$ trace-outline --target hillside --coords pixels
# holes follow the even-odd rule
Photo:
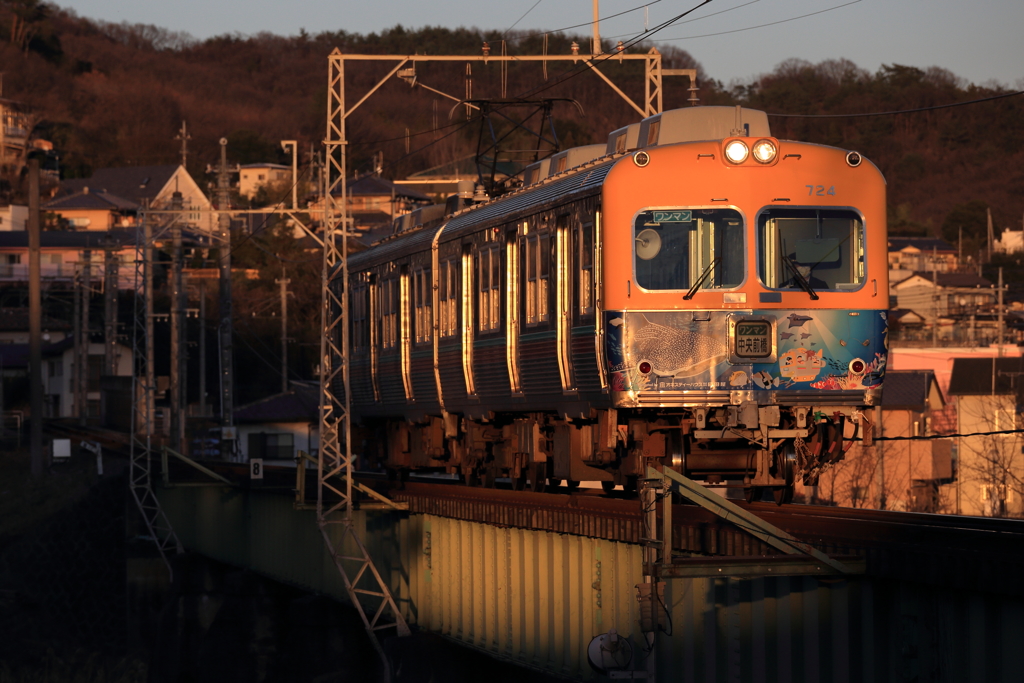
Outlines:
[[[221,36],[201,41],[150,26],[101,24],[34,0],[1,0],[0,5],[0,64],[4,65],[3,97],[28,103],[34,110],[35,134],[56,144],[63,177],[89,176],[92,169],[111,165],[168,163],[179,159],[180,143],[173,139],[185,119],[191,135],[188,169],[199,179],[218,157],[217,139],[226,135],[232,162],[283,161],[278,140],[298,138],[303,149],[314,147],[323,137],[328,52],[336,47],[347,53],[478,54],[484,39],[500,52],[501,35],[470,29],[393,29],[365,36],[338,31],[292,36]],[[949,213],[973,203],[991,207],[997,227],[1019,227],[1024,208],[1023,96],[961,107],[879,117],[771,118],[774,134],[857,149],[881,167],[889,182],[892,229],[903,232],[939,234]],[[989,97],[1000,92],[964,82],[940,67],[923,70],[891,64],[873,75],[844,60],[813,64],[791,59],[744,86],[727,89],[702,71],[700,98],[704,104],[743,104],[777,114],[852,114],[910,110]],[[372,155],[383,152],[385,176],[399,177],[471,154],[476,146],[476,125],[466,125],[460,109],[448,120],[452,101],[392,79],[348,121],[354,169],[370,171]],[[603,141],[607,132],[638,117],[598,79],[587,73],[560,79],[567,63],[550,63],[546,82],[535,65],[510,65],[505,76],[505,95],[535,92],[541,97],[573,97],[584,107],[583,119],[568,105],[556,106],[555,115],[563,146]],[[418,82],[457,96],[465,94],[465,65],[420,64]],[[474,64],[473,97],[501,97],[501,66]],[[641,68],[611,61],[601,68],[639,102],[643,86]],[[390,65],[370,63],[348,75],[349,97],[359,97]],[[543,48],[540,37],[513,33],[506,36],[508,54],[539,54]],[[685,106],[685,78],[666,86],[665,108]],[[587,44],[582,36],[550,35],[548,53],[567,54],[572,40]],[[667,66],[701,68],[694,57],[677,49],[666,55]],[[410,154],[406,156],[406,128],[411,132]],[[981,225],[964,225],[969,235]]]

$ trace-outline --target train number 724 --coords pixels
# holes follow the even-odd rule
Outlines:
[[[808,195],[811,196],[827,196],[825,195],[836,196],[835,186],[831,186],[826,190],[825,186],[821,185],[805,185],[808,189]]]

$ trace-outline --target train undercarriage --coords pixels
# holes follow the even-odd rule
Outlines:
[[[870,424],[865,415],[853,407],[829,408],[760,406],[752,402],[735,406],[681,409],[675,413],[662,410],[596,410],[589,420],[571,420],[544,413],[495,414],[487,420],[471,420],[451,413],[419,423],[385,420],[366,421],[355,436],[371,467],[382,467],[398,479],[412,472],[444,472],[458,475],[469,485],[492,487],[500,476],[510,478],[513,488],[543,491],[551,482],[565,482],[570,488],[584,481],[599,482],[607,492],[619,486],[633,491],[645,467],[668,468],[711,486],[742,488],[748,501],[759,500],[769,490],[778,505],[791,500],[797,480],[814,487],[820,474],[842,459],[855,438],[870,439]]]

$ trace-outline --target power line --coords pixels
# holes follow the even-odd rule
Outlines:
[[[786,19],[754,26],[713,33],[694,36],[687,36],[675,38],[665,38],[652,41],[654,42],[667,42],[679,40],[687,40],[718,36],[758,29],[790,22],[828,12],[861,2],[863,0],[852,0],[851,2],[802,15]]]
[[[825,118],[866,117],[883,116],[930,111],[982,103],[995,100],[1024,95],[1024,91],[1016,91],[977,99],[961,102],[904,110],[881,112],[846,114],[785,114],[767,113],[768,116],[780,118]]]

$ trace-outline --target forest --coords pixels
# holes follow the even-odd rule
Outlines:
[[[485,41],[494,54],[569,54],[573,42],[589,47],[588,36],[559,33],[546,35],[467,28],[392,28],[365,36],[336,29],[295,35],[223,35],[201,40],[153,26],[97,22],[40,0],[0,0],[0,67],[3,98],[25,104],[31,112],[32,136],[53,142],[62,178],[87,177],[98,167],[179,163],[181,144],[175,137],[186,120],[190,136],[187,168],[201,184],[211,181],[206,165],[219,161],[218,139],[227,136],[230,163],[289,162],[278,141],[299,139],[304,169],[325,135],[328,54],[335,48],[349,54],[479,54]],[[698,56],[670,46],[662,49],[665,67],[697,69],[701,105],[743,105],[767,111],[774,135],[855,149],[879,166],[887,179],[890,227],[892,234],[943,236],[955,243],[962,227],[967,254],[985,245],[986,211],[991,208],[996,230],[1024,228],[1024,98],[999,85],[968,83],[940,65],[925,69],[889,63],[873,74],[842,58],[812,64],[796,56],[742,83],[722,83],[701,67]],[[476,151],[479,126],[450,100],[393,77],[348,120],[350,167],[356,174],[376,171],[392,179],[469,157]],[[473,98],[572,98],[582,106],[583,117],[567,102],[554,106],[555,127],[562,147],[604,142],[609,131],[640,119],[600,78],[569,62],[549,62],[544,73],[536,63],[472,64]],[[289,246],[286,239],[271,249],[253,243],[238,253],[265,271],[252,300],[269,300],[286,265],[294,286],[315,300],[317,282],[303,283],[311,256]],[[468,93],[465,63],[421,63],[417,68],[417,83],[462,98]],[[636,101],[643,101],[643,63],[608,59],[598,67]],[[392,68],[387,62],[366,62],[346,75],[347,97],[354,102]],[[666,79],[664,109],[687,106],[688,80]],[[23,186],[19,178],[7,177],[6,198],[18,200]],[[642,42],[625,47],[628,52],[647,52],[653,45]],[[272,254],[290,251],[289,263]]]

